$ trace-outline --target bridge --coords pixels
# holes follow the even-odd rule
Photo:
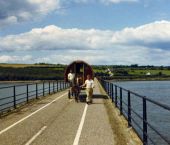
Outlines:
[[[135,136],[133,140],[128,133],[133,131],[126,128],[126,123],[122,122],[117,124],[121,119],[119,117],[119,121],[113,122],[115,118],[119,116],[118,112],[110,112],[109,109],[110,105],[110,101],[101,86],[99,82],[95,78],[95,84],[93,104],[87,105],[85,102],[85,94],[83,91],[81,94],[80,102],[76,103],[73,98],[69,100],[67,94],[68,90],[63,90],[56,93],[29,103],[21,107],[16,108],[12,113],[6,116],[0,118],[0,144],[3,145],[88,145],[102,145],[131,144],[142,143]],[[115,117],[113,118],[108,117],[109,113],[115,113],[118,115],[111,115]]]
[[[169,144],[169,139],[166,138],[155,129],[147,120],[147,113],[146,102],[148,101],[157,105],[169,111],[169,107],[139,95],[115,85],[109,82],[110,81],[99,80],[95,78],[95,85],[93,99],[93,103],[89,105],[85,102],[86,93],[82,91],[80,95],[80,100],[77,104],[74,99],[68,99],[68,89],[69,85],[63,81],[49,82],[21,85],[1,88],[4,90],[6,89],[13,94],[5,98],[0,98],[0,108],[1,112],[0,121],[0,145],[88,145],[141,145],[154,144],[154,140],[147,135],[147,128],[150,127],[157,133],[166,144]],[[131,95],[135,95],[143,100],[143,115],[142,117],[131,107]],[[142,121],[143,128],[141,128],[143,134],[142,138],[138,130],[135,130],[132,121],[136,123],[131,113],[135,113]],[[122,99],[124,92],[127,96],[127,103]],[[16,87],[22,87],[18,90],[23,90],[23,92],[18,91]],[[127,109],[126,111],[122,104],[127,105]],[[6,99],[10,99],[6,103],[5,102]],[[127,110],[127,115],[125,114]]]

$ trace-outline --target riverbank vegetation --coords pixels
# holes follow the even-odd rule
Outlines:
[[[63,79],[63,77],[64,71],[66,66],[64,65],[59,65],[61,64],[56,65],[46,64],[36,64],[32,65],[28,64],[8,64],[7,65],[3,64],[4,65],[0,65],[0,80],[3,81],[15,81],[32,80],[52,80]]]
[[[122,65],[92,65],[95,75],[96,76],[105,77],[106,79],[125,80],[170,80],[170,66],[139,66],[136,64],[128,66]],[[59,64],[51,64],[39,63],[37,64],[0,64],[0,80],[3,81],[9,81],[38,80],[51,80],[64,79],[64,73],[66,66],[67,65]],[[112,74],[109,73],[110,70]]]
[[[104,79],[127,80],[170,80],[170,66],[148,66],[150,65],[144,66],[139,66],[136,64],[134,65],[127,66],[121,65],[116,65],[104,66],[100,66],[100,70],[99,68],[98,70],[96,65],[96,75],[101,76],[106,78]],[[112,73],[112,77],[109,73],[108,71],[109,69]]]

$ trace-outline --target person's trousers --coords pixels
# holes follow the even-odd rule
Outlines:
[[[88,102],[92,101],[93,91],[93,89],[91,88],[86,88],[86,93],[87,97],[86,98],[86,102]]]

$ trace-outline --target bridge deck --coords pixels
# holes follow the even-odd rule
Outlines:
[[[106,109],[105,108],[103,100],[106,99],[100,92],[99,87],[95,79],[95,84],[93,104],[87,105],[84,100],[85,94],[81,94],[81,102],[77,103],[73,100],[68,100],[67,95],[67,91],[63,91],[52,95],[43,99],[28,105],[19,110],[12,114],[7,116],[0,119],[0,144],[3,145],[57,145],[114,145],[114,137],[109,121]]]

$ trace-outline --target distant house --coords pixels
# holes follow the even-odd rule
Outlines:
[[[152,74],[149,72],[147,72],[146,75],[149,76]]]
[[[105,71],[109,74],[110,78],[111,76],[112,78],[113,74],[109,68]]]

